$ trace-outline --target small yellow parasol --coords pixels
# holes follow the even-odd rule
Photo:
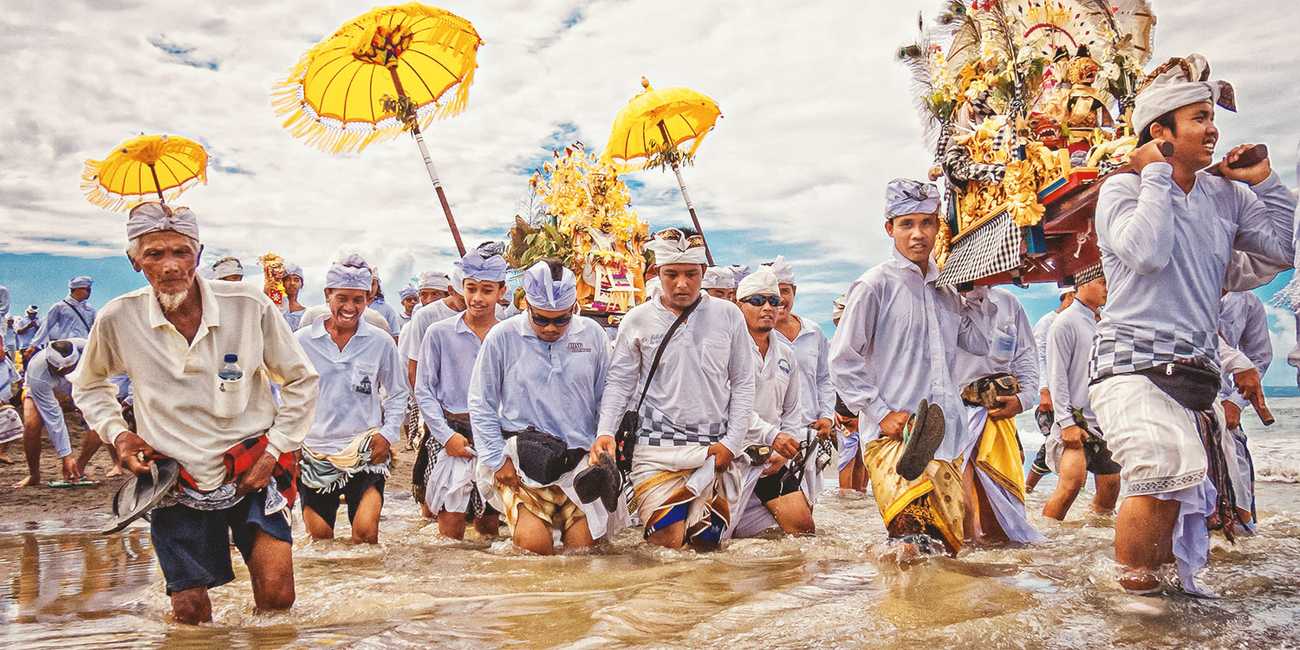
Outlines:
[[[162,135],[142,135],[121,143],[103,160],[86,160],[82,176],[82,188],[91,203],[110,210],[123,210],[155,196],[160,200],[174,199],[194,184],[207,182],[206,171],[208,156],[202,145],[185,137]]]
[[[373,143],[389,139],[410,131],[417,143],[459,252],[466,253],[451,210],[421,132],[433,119],[453,116],[464,110],[477,65],[475,56],[482,41],[470,22],[445,10],[417,3],[377,8],[352,20],[305,53],[286,78],[275,86],[273,105],[292,135],[330,153],[358,152]],[[449,102],[441,101],[450,92]]]
[[[720,109],[713,99],[687,88],[653,89],[646,77],[641,77],[643,90],[621,109],[615,119],[611,134],[602,156],[623,170],[640,169],[652,167],[672,167],[695,228],[703,236],[703,232],[680,170],[683,163],[689,163],[706,135],[711,131],[720,115]],[[706,238],[705,246],[709,264],[714,262]],[[680,148],[689,143],[689,148],[683,153]]]

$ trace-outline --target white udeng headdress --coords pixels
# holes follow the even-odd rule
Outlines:
[[[1133,118],[1134,132],[1140,137],[1155,120],[1166,113],[1188,105],[1200,102],[1211,102],[1231,111],[1236,112],[1235,93],[1231,84],[1225,81],[1210,81],[1210,64],[1201,54],[1191,54],[1182,58],[1173,58],[1153,71],[1141,85],[1135,99]]]

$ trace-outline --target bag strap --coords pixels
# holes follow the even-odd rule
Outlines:
[[[75,305],[65,298],[61,301],[68,306],[78,318],[86,329],[89,331],[90,325],[82,315]]]
[[[682,311],[674,322],[666,332],[657,349],[639,400],[636,411],[639,413],[648,392],[648,388],[656,373],[666,345],[678,329],[703,300],[703,295]]]

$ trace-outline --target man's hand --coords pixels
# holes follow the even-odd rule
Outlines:
[[[840,426],[843,427],[849,431],[858,431],[859,422],[857,417],[845,417],[836,413],[836,418]],[[1298,372],[1298,376],[1300,376],[1300,372]]]
[[[1023,411],[1023,407],[1018,396],[997,396],[996,399],[1000,405],[998,408],[988,411],[988,417],[992,419],[1005,419],[1014,417]]]
[[[617,445],[613,436],[607,435],[601,435],[596,438],[590,450],[589,457],[589,464],[594,465],[598,464],[602,455],[607,455],[612,459],[617,459]]]
[[[389,459],[391,451],[391,446],[389,441],[379,432],[375,432],[371,434],[370,445],[370,462],[374,464],[380,464],[384,463]]]
[[[767,463],[761,473],[763,477],[769,476],[779,471],[785,466],[789,459],[781,454],[775,452],[770,455]]]
[[[137,475],[149,474],[152,460],[163,457],[135,433],[130,431],[125,431],[116,437],[114,444],[122,468]]]
[[[238,483],[236,490],[236,495],[246,495],[260,490],[268,486],[278,458],[271,456],[269,452],[263,454],[243,476]]]
[[[1061,436],[1065,449],[1082,449],[1083,441],[1086,437],[1086,433],[1081,427],[1074,425],[1063,428]]]
[[[1224,178],[1244,182],[1254,186],[1267,179],[1271,173],[1271,164],[1267,157],[1254,165],[1237,169],[1228,166],[1237,161],[1243,153],[1256,145],[1250,144],[1244,144],[1236,147],[1229,151],[1224,160],[1217,164],[1217,168]]]
[[[70,454],[61,459],[62,469],[62,473],[65,480],[70,481],[78,480],[84,478],[84,474],[82,470],[79,466],[74,455]]]
[[[720,473],[727,470],[733,460],[734,456],[730,449],[721,443],[714,443],[709,446],[707,456],[714,458],[715,470]]]
[[[894,411],[887,415],[880,423],[881,434],[892,439],[901,440],[904,429],[910,417],[910,413],[903,411]]]
[[[509,457],[506,457],[503,464],[494,474],[494,479],[496,483],[516,490],[520,485],[520,480],[512,461]]]
[[[829,418],[821,418],[810,424],[810,428],[816,430],[819,438],[829,440],[833,433],[833,421]]]
[[[1225,425],[1227,429],[1234,430],[1240,427],[1241,423],[1241,409],[1234,403],[1228,400],[1221,401],[1225,417]]]
[[[1129,164],[1136,171],[1140,173],[1147,165],[1158,162],[1166,162],[1166,157],[1160,150],[1160,146],[1166,143],[1160,139],[1155,139],[1142,146],[1132,151],[1129,155]]]
[[[462,434],[458,433],[453,433],[444,447],[446,452],[449,456],[464,458],[473,458],[474,454],[473,450],[469,443],[468,439]]]
[[[1262,412],[1267,409],[1265,403],[1260,374],[1257,368],[1250,368],[1239,372],[1233,375],[1234,383],[1239,393],[1254,406],[1256,410]]]
[[[799,453],[799,443],[789,433],[781,432],[777,434],[771,445],[772,450],[776,453],[787,458],[793,458]]]
[[[1039,411],[1047,411],[1049,412],[1053,410],[1053,404],[1050,392],[1047,388],[1042,388],[1040,391],[1040,400],[1038,408]]]

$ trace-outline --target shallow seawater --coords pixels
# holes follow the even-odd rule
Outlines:
[[[468,647],[643,646],[693,648],[723,645],[784,648],[893,646],[1064,647],[1118,645],[1136,647],[1274,647],[1300,643],[1300,502],[1300,398],[1275,402],[1278,424],[1266,430],[1254,423],[1252,447],[1262,478],[1258,492],[1260,534],[1232,545],[1216,539],[1204,584],[1220,594],[1218,599],[1128,597],[1113,584],[1112,519],[1088,514],[1084,494],[1065,523],[1048,523],[1038,513],[1053,484],[1049,477],[1029,499],[1031,520],[1049,539],[1033,547],[965,551],[958,559],[934,558],[903,567],[894,560],[870,496],[842,496],[829,486],[816,508],[817,537],[740,540],[710,555],[652,549],[640,543],[638,531],[625,531],[611,546],[589,554],[544,558],[520,555],[506,541],[450,543],[422,520],[408,495],[389,493],[379,547],[353,545],[345,541],[307,542],[299,521],[295,523],[297,603],[287,614],[255,614],[246,572],[236,559],[237,581],[212,591],[215,624],[197,627],[173,625],[145,525],[106,538],[94,532],[100,520],[0,525],[0,643],[7,647],[117,647],[165,644],[176,647]],[[1024,432],[1025,451],[1032,456],[1041,440],[1036,433]]]

